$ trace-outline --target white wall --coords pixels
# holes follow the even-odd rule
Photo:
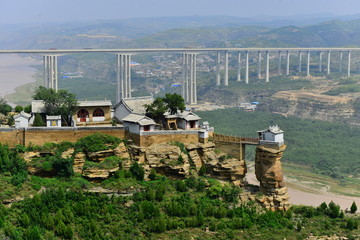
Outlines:
[[[132,133],[139,134],[140,132],[140,125],[139,125],[135,123],[127,122],[125,122],[123,123],[124,127],[128,127],[130,133]]]
[[[125,106],[121,104],[122,105],[120,105],[116,108],[115,108],[114,112],[114,116],[120,121],[131,113]]]
[[[105,117],[93,117],[93,122],[101,122],[105,121]]]
[[[20,117],[16,119],[15,122],[15,127],[17,128],[21,128],[28,127],[29,125],[28,119],[21,117]]]

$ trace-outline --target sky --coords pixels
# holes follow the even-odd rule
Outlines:
[[[360,0],[0,0],[0,24],[35,23],[58,22],[84,21],[135,18],[150,17],[173,16],[190,16],[197,15],[201,16],[218,15],[241,17],[270,16],[280,16],[326,14],[343,15],[351,15],[360,13]]]

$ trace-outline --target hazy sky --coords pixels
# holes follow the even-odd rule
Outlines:
[[[31,22],[57,22],[111,19],[164,16],[215,15],[223,15],[243,17],[249,17],[261,15],[274,16],[284,16],[304,14],[317,14],[328,13],[338,15],[347,15],[360,13],[360,0],[0,0],[0,24]]]

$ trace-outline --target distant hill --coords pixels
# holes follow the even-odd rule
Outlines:
[[[282,18],[270,17],[243,18],[224,16],[198,16],[176,17],[143,18],[87,22],[51,23],[36,25],[32,24],[22,25],[0,25],[0,49],[36,49],[59,48],[98,48],[159,47],[176,47],[197,45],[208,46],[226,46],[230,47],[237,46],[261,46],[265,47],[280,46],[335,46],[358,45],[360,38],[360,31],[358,27],[360,19],[353,19],[359,16],[340,17],[340,19],[352,19],[345,21],[329,21],[335,17],[327,16],[298,16]]]

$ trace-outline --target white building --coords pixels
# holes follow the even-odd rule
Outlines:
[[[122,119],[124,127],[128,128],[128,131],[131,133],[137,134],[141,134],[141,132],[154,131],[155,129],[155,125],[156,123],[150,118],[140,114],[129,114],[129,115]]]
[[[29,125],[29,120],[31,117],[31,115],[23,111],[18,114],[14,116],[15,123],[15,127],[18,128],[27,128]]]
[[[267,129],[260,131],[258,131],[260,141],[260,145],[263,144],[275,144],[280,146],[284,144],[284,133],[276,124],[275,126],[271,126]]]
[[[178,112],[177,117],[177,125],[179,128],[187,130],[192,129],[196,129],[200,128],[200,124],[199,123],[201,119],[199,116],[194,113],[190,111],[184,111],[182,112]]]
[[[153,103],[154,99],[152,96],[147,96],[147,97],[127,98],[122,99],[119,103],[114,106],[114,117],[115,117],[120,121],[121,121],[130,114],[140,114],[145,115],[146,111],[144,105]]]
[[[49,127],[61,127],[61,115],[57,115],[59,116],[46,116],[46,126]]]

